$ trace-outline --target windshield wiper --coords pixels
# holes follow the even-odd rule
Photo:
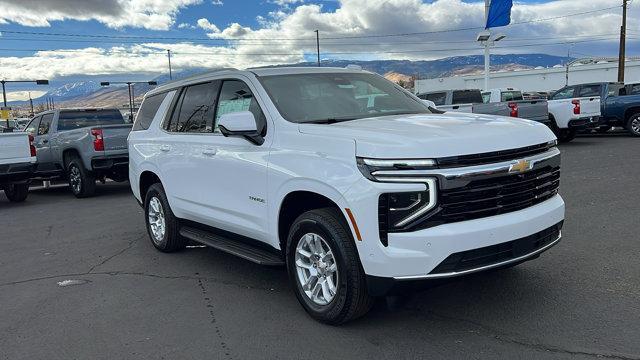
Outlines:
[[[304,121],[300,123],[321,124],[333,124],[335,123],[347,121],[359,119],[359,117],[336,117],[336,118],[316,119],[318,120]]]

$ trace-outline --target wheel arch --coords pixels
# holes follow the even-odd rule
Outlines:
[[[636,107],[631,107],[625,110],[624,117],[624,124],[626,125],[627,123],[634,114],[640,113],[640,106],[634,106]]]
[[[162,184],[162,183],[158,175],[154,172],[150,170],[145,170],[140,175],[138,184],[138,188],[140,192],[140,200],[144,205],[146,194],[148,190],[153,184],[158,183]]]
[[[319,192],[307,189],[301,189],[288,192],[282,199],[278,208],[277,225],[277,233],[280,249],[285,252],[287,239],[289,230],[298,216],[307,211],[323,208],[333,208],[338,210],[341,215],[341,220],[347,227],[351,233],[353,239],[356,239],[352,226],[353,224],[347,219],[346,208],[344,200],[336,199]]]

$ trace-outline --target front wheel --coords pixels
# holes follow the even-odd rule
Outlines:
[[[25,201],[28,196],[29,188],[29,183],[23,184],[10,184],[5,186],[4,189],[5,194],[9,201],[14,202],[21,202]]]
[[[632,135],[636,136],[640,136],[640,113],[634,113],[629,119],[627,125],[627,129]]]
[[[301,304],[310,316],[319,321],[334,325],[340,324],[364,315],[372,307],[373,299],[368,294],[364,272],[360,263],[357,250],[349,229],[338,209],[326,208],[305,212],[296,219],[290,230],[287,242],[287,268],[296,296]]]

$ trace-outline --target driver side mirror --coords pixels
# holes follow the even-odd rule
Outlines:
[[[257,129],[257,123],[253,114],[249,111],[240,111],[225,114],[220,117],[218,121],[218,127],[220,131],[225,137],[236,136],[243,137],[249,141],[257,145],[261,145],[264,143],[264,139]]]

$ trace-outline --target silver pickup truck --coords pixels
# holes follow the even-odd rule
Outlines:
[[[127,123],[118,109],[57,109],[37,114],[27,126],[25,131],[33,135],[37,156],[37,166],[34,178],[42,180],[68,179],[70,187],[76,197],[87,197],[93,195],[97,179],[103,182],[107,178],[120,182],[128,180],[128,159],[127,138],[133,125]]]
[[[482,92],[478,89],[461,89],[459,90],[446,90],[423,93],[417,95],[420,99],[433,101],[439,110],[459,112],[468,112],[482,114],[497,115],[511,117],[516,117],[545,123],[549,123],[549,116],[547,102],[546,100],[524,100],[521,92],[516,90],[508,91],[505,89],[496,89],[486,92]]]

